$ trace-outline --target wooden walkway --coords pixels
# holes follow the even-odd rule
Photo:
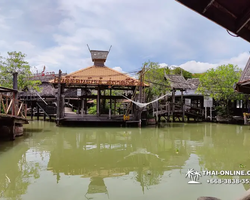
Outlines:
[[[109,126],[113,125],[114,126],[138,126],[139,120],[129,119],[131,120],[125,121],[123,119],[123,115],[112,115],[110,119],[108,114],[102,114],[99,116],[91,114],[76,114],[76,113],[71,111],[71,109],[66,107],[65,110],[64,117],[60,119],[57,119],[61,125],[72,123],[70,124],[79,124],[85,126],[94,126],[92,125],[99,126],[105,126],[105,125]]]

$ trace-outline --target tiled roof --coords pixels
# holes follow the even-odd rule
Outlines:
[[[92,66],[77,71],[69,74],[65,76],[62,76],[62,82],[64,82],[72,84],[81,84],[83,85],[88,84],[97,85],[101,84],[106,85],[124,85],[124,81],[126,86],[127,85],[131,85],[131,86],[139,83],[140,82],[136,79],[131,77],[126,74],[120,72],[110,68],[106,66]],[[53,81],[54,80],[50,81],[53,82]]]

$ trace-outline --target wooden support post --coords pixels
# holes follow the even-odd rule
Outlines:
[[[97,116],[100,116],[100,94],[101,96],[100,92],[100,88],[98,85],[97,96]]]
[[[38,104],[36,107],[37,111],[37,120],[39,120],[40,113]]]
[[[205,107],[205,121],[207,118],[207,107]]]
[[[182,113],[182,122],[184,122],[185,114],[184,105],[183,94],[183,90],[181,90],[181,99]]]
[[[175,121],[175,115],[174,117],[175,111],[175,89],[173,89],[172,92],[172,117],[174,123]]]
[[[82,97],[81,102],[82,106],[81,107],[81,115],[83,118],[85,108],[84,107],[84,99]]]
[[[142,89],[143,85],[143,75],[145,67],[145,64],[141,72],[140,73],[140,79],[139,94],[139,102],[142,103],[143,103],[142,97],[143,93]],[[139,107],[139,111],[138,115],[139,113],[138,119],[139,117],[139,122],[138,126],[141,127],[141,119],[142,121],[141,117],[143,109],[144,108],[140,109]]]
[[[44,112],[44,116],[43,117],[45,122],[46,118],[46,114]]]
[[[116,115],[116,99],[114,99],[114,115]]]
[[[212,121],[212,107],[210,107],[210,121]]]
[[[112,98],[111,100],[112,90],[110,86],[110,99],[109,112],[109,119],[111,119],[112,115]]]
[[[58,88],[57,103],[57,114],[56,118],[57,122],[57,125],[59,125],[59,121],[61,117],[61,80],[62,72],[63,71],[59,70],[58,84]]]
[[[33,105],[33,101],[31,101],[31,120],[33,120],[33,110],[34,106]]]

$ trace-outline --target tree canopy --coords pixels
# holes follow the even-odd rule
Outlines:
[[[25,88],[32,88],[38,90],[38,85],[42,82],[38,81],[33,81],[29,79],[32,74],[30,70],[30,66],[28,62],[25,59],[26,55],[21,52],[12,51],[14,52],[10,52],[6,53],[8,54],[6,58],[2,57],[0,57],[0,86],[11,88],[13,87],[13,73],[16,72],[18,73],[18,90],[21,90]]]
[[[145,70],[144,79],[145,83],[149,84],[151,86],[144,89],[147,97],[147,101],[151,101],[155,96],[159,96],[166,93],[169,89],[168,85],[164,78],[164,72],[165,68],[160,67],[160,66],[158,63],[149,61],[144,63],[143,66],[145,66]]]
[[[242,98],[242,96],[235,92],[234,88],[234,84],[238,81],[241,75],[241,69],[231,64],[227,64],[229,65],[222,65],[218,67],[215,69],[211,69],[207,71],[204,75],[200,77],[200,84],[196,92],[200,92],[204,95],[208,95],[216,100],[234,100]]]

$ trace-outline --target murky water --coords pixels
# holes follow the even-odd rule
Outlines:
[[[242,166],[250,170],[250,132],[249,127],[243,126],[212,124],[205,123],[201,124],[176,124],[159,128],[147,128],[143,129],[135,128],[79,128],[56,127],[54,123],[35,121],[26,126],[25,136],[18,138],[13,142],[0,142],[0,199],[49,200],[81,200],[85,199],[138,200],[150,200],[154,199],[161,200],[195,200],[200,196],[215,196],[223,199],[234,200],[250,187],[249,184],[210,184],[205,181],[211,177],[203,176],[198,180],[203,184],[188,185],[189,179],[185,177],[188,169],[193,168],[198,171],[207,170],[242,170]]]

